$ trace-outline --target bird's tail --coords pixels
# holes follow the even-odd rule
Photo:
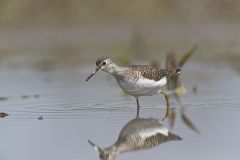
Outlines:
[[[172,69],[164,70],[163,74],[165,74],[163,75],[167,77],[167,79],[171,79],[170,78],[175,76],[179,74],[181,71],[181,69],[179,68],[174,68],[176,69]]]
[[[180,136],[170,132],[169,131],[168,136],[169,140],[181,140],[184,139]]]

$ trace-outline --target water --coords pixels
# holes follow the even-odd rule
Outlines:
[[[5,112],[10,115],[0,120],[0,160],[61,160],[98,159],[98,155],[88,143],[88,138],[102,147],[106,147],[115,142],[121,129],[125,124],[136,116],[136,103],[134,98],[125,96],[117,86],[115,80],[103,73],[98,73],[87,83],[84,81],[94,66],[86,66],[88,67],[60,69],[48,71],[40,71],[28,69],[23,70],[19,69],[13,70],[5,69],[1,71],[0,85],[1,84],[0,96],[9,98],[0,101],[0,112]],[[151,158],[152,160],[163,159],[219,159],[235,159],[240,156],[239,150],[240,138],[239,139],[240,129],[238,121],[240,120],[240,98],[239,85],[240,79],[239,75],[223,64],[209,64],[195,63],[186,65],[183,71],[184,79],[184,83],[188,91],[184,98],[184,102],[186,106],[184,114],[194,125],[200,131],[198,133],[194,131],[182,120],[180,106],[172,99],[172,107],[176,107],[176,121],[172,131],[177,134],[182,136],[184,140],[177,142],[168,142],[149,150],[121,154],[117,159],[131,160],[136,159],[143,160]],[[164,97],[158,95],[151,97],[144,97],[140,98],[141,109],[140,112],[140,117],[145,118],[149,117],[160,118],[164,115],[165,107]],[[193,95],[191,89],[196,84],[198,88],[198,93]],[[164,121],[164,125],[170,128],[168,121]]]

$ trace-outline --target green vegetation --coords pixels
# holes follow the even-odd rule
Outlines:
[[[240,1],[236,0],[204,0],[200,1],[196,0],[185,0],[184,2],[179,0],[131,0],[133,1],[125,0],[53,0],[0,0],[0,18],[1,24],[35,24],[39,25],[48,24],[66,25],[70,23],[80,24],[88,22],[122,22],[156,22],[163,21],[170,22],[168,21],[189,22],[218,21],[238,21],[240,13]]]

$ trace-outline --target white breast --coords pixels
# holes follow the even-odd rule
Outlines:
[[[129,81],[122,79],[124,80],[119,80],[118,83],[122,89],[130,95],[132,95],[136,97],[143,96],[150,96],[161,92],[161,87],[163,87],[167,82],[166,76],[158,81],[152,80],[142,77],[135,82],[136,81]]]

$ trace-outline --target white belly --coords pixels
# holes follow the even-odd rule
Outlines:
[[[130,95],[137,97],[142,96],[150,96],[161,92],[161,88],[167,83],[167,81],[166,77],[165,77],[158,81],[152,80],[151,80],[144,78],[139,78],[136,82],[132,81],[120,80],[118,82],[119,86],[127,93]]]

